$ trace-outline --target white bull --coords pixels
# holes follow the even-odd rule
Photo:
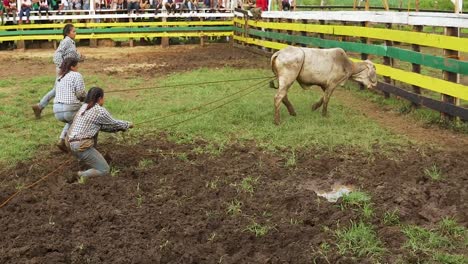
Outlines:
[[[303,48],[290,46],[275,52],[271,58],[271,63],[272,69],[276,76],[279,84],[278,91],[274,99],[275,111],[275,124],[279,126],[280,120],[280,115],[279,110],[282,101],[287,108],[290,115],[295,116],[295,111],[287,96],[288,90],[295,80],[305,89],[313,85],[317,85],[321,87],[323,91],[323,95],[318,102],[312,105],[313,111],[323,105],[322,112],[323,117],[327,115],[327,106],[330,98],[334,90],[339,84],[343,83],[350,78],[363,84],[369,88],[377,84],[377,80],[375,67],[372,62],[368,60],[355,63],[349,59],[343,49],[339,48],[327,49]]]

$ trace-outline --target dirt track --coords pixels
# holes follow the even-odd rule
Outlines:
[[[79,169],[75,162],[32,189],[22,192],[0,211],[0,263],[294,263],[309,263],[315,258],[321,263],[327,263],[315,252],[322,242],[327,242],[333,246],[334,234],[323,227],[335,230],[338,222],[343,225],[361,218],[356,210],[343,210],[317,196],[312,189],[325,190],[337,182],[363,189],[371,194],[376,214],[371,222],[388,250],[383,257],[384,262],[393,263],[400,258],[410,261],[414,258],[400,248],[406,239],[397,227],[383,224],[380,220],[387,210],[399,209],[401,223],[432,227],[445,216],[451,216],[464,226],[468,226],[468,185],[467,138],[444,130],[421,127],[402,117],[382,112],[374,105],[359,100],[360,104],[352,104],[366,112],[371,109],[370,117],[382,116],[378,120],[382,125],[416,139],[440,146],[439,149],[411,147],[398,155],[389,157],[378,152],[370,157],[348,148],[329,153],[313,149],[299,150],[296,155],[297,162],[294,166],[286,167],[286,158],[262,150],[252,142],[243,146],[233,144],[218,156],[197,152],[200,146],[206,146],[209,142],[179,145],[167,140],[164,133],[136,145],[106,144],[101,148],[119,171],[116,175],[93,179],[85,184],[67,183],[66,179]],[[164,74],[201,67],[219,67],[223,66],[268,68],[268,59],[222,45],[212,45],[205,48],[194,46],[172,47],[166,50],[153,47],[135,48],[129,57],[129,49],[102,50],[82,49],[88,58],[84,72],[100,71],[103,67],[116,69],[122,65],[148,63],[146,71],[138,69],[120,73],[122,77],[139,74]],[[51,152],[39,159],[23,163],[8,171],[0,171],[0,202],[15,191],[15,181],[33,182],[71,157]],[[14,62],[10,72],[21,72],[43,67],[53,68],[48,61],[32,63],[25,59]],[[339,255],[335,249],[328,257],[330,263],[371,263],[365,258],[358,259]],[[431,181],[422,171],[436,163],[445,175],[442,181]],[[247,229],[254,223],[269,227],[268,234],[257,237]],[[241,188],[241,181],[249,177],[254,178],[252,194]],[[241,211],[233,216],[228,211],[229,204],[235,201],[241,202]],[[0,64],[5,63],[11,55],[22,57],[29,54],[13,53],[0,53]],[[419,137],[423,134],[435,135],[429,139]],[[48,58],[39,51],[34,57]],[[447,136],[455,139],[443,141]]]

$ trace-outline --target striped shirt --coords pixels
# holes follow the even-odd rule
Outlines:
[[[99,131],[109,132],[126,131],[129,127],[129,122],[125,121],[117,120],[113,119],[108,111],[103,107],[97,104],[90,109],[86,110],[88,104],[84,104],[77,113],[74,120],[71,128],[68,133],[69,133],[69,140],[76,140],[87,139],[95,137]],[[85,113],[82,115],[83,111]]]
[[[81,74],[77,72],[71,71],[65,75],[62,79],[59,78],[57,79],[55,88],[56,90],[56,94],[54,99],[54,103],[71,104],[78,104],[84,100],[86,96],[85,86],[83,78]]]
[[[81,57],[81,56],[76,49],[76,48],[74,40],[67,36],[60,42],[58,49],[57,47],[57,49],[54,54],[53,61],[58,68],[60,67],[64,59],[71,57],[76,58],[78,61]]]

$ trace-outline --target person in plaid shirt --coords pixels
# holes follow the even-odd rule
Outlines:
[[[91,168],[85,171],[79,171],[77,174],[78,177],[103,176],[109,174],[110,167],[100,152],[96,150],[95,146],[97,142],[97,138],[99,131],[110,132],[126,131],[134,126],[131,122],[118,120],[114,119],[107,110],[103,107],[104,103],[104,91],[98,87],[92,87],[89,91],[86,97],[85,102],[76,114],[67,136],[70,149],[73,155],[79,160]]]
[[[78,59],[71,57],[64,59],[61,68],[60,77],[57,79],[55,88],[56,92],[53,109],[56,118],[60,121],[64,122],[65,124],[60,136],[59,142],[57,143],[57,147],[64,152],[68,152],[65,142],[66,135],[76,113],[81,108],[81,102],[83,102],[86,96],[85,85],[82,75],[78,72]]]
[[[60,71],[60,67],[64,59],[69,58],[74,58],[80,61],[84,60],[84,56],[77,52],[74,40],[76,36],[76,30],[72,24],[67,24],[64,26],[63,33],[64,39],[60,43],[57,49],[54,54],[53,61],[56,66],[56,74],[58,78]],[[55,97],[55,84],[54,87],[40,100],[39,104],[33,105],[32,108],[36,118],[40,119],[42,111],[47,105],[52,98]]]

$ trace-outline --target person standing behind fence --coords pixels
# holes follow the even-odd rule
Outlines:
[[[83,102],[86,96],[85,85],[82,75],[78,72],[78,60],[75,58],[65,58],[60,69],[61,71],[56,83],[56,94],[54,101],[53,111],[57,120],[66,123],[61,133],[60,138],[57,144],[57,147],[64,152],[68,152],[65,142],[65,139],[70,126],[76,113],[81,108],[81,102]]]
[[[83,60],[84,58],[76,49],[75,41],[76,33],[74,26],[71,24],[66,24],[63,30],[63,34],[64,38],[60,43],[57,49],[54,54],[53,61],[56,66],[56,72],[57,78],[60,73],[60,67],[64,59],[69,58],[74,58],[78,60]],[[41,116],[42,111],[47,105],[52,98],[55,97],[55,83],[54,87],[41,99],[39,103],[32,106],[32,108],[36,118],[39,119]]]
[[[110,167],[102,155],[95,147],[99,131],[110,132],[126,131],[134,125],[130,122],[113,119],[108,111],[103,107],[104,103],[104,91],[98,87],[92,87],[89,91],[86,97],[85,102],[76,115],[68,134],[68,141],[71,152],[78,160],[91,168],[85,171],[80,171],[76,174],[80,177],[101,176],[109,174]]]

